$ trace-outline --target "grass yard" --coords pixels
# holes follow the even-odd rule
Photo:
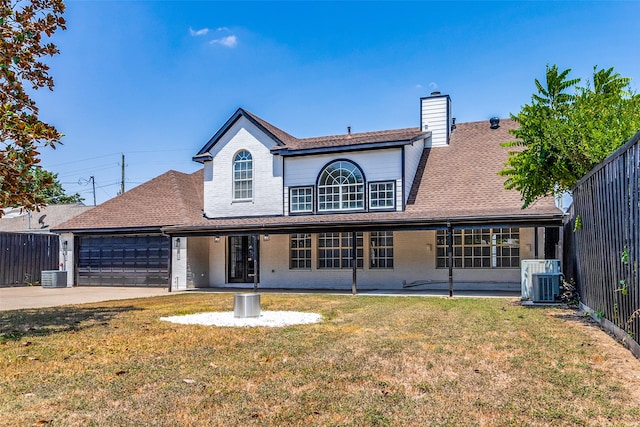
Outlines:
[[[280,328],[229,328],[172,324],[158,320],[163,316],[233,309],[233,294],[189,293],[142,299],[43,309],[0,312],[0,424],[10,426],[231,426],[235,425],[364,426],[387,425],[413,426],[640,425],[640,361],[574,311],[554,308],[522,308],[515,300],[489,299],[262,294],[262,309],[317,312],[325,317],[321,323]]]

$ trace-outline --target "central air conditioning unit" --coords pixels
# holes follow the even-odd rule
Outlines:
[[[536,274],[533,274],[533,303],[552,303],[557,301],[557,297],[560,293],[560,282],[562,275],[561,273],[540,273]]]
[[[534,296],[533,293],[533,274],[550,273],[560,273],[560,260],[554,259],[534,259],[530,260],[521,260],[521,300],[532,300]]]
[[[41,284],[42,288],[67,288],[67,271],[50,270],[41,271]]]

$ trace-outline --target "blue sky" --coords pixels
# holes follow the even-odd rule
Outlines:
[[[98,204],[117,195],[120,188],[121,153],[125,153],[125,186],[127,190],[171,169],[191,173],[201,166],[190,159],[239,106],[246,109],[295,136],[306,137],[345,133],[347,126],[358,132],[419,126],[419,98],[435,90],[451,95],[453,115],[460,122],[487,120],[492,116],[508,117],[530,101],[535,78],[543,78],[546,63],[573,69],[572,76],[588,78],[594,65],[609,67],[630,78],[636,91],[640,86],[640,33],[636,27],[640,14],[640,2],[347,2],[67,1],[68,29],[53,36],[62,53],[49,61],[56,86],[53,92],[39,90],[35,96],[43,119],[55,125],[66,135],[57,150],[42,149],[42,166],[57,173],[67,192],[80,192],[88,205],[94,201],[88,179],[94,175]]]

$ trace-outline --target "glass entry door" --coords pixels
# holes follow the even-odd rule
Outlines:
[[[250,236],[229,236],[229,276],[229,283],[254,283],[254,257],[257,253],[253,246],[253,238]]]

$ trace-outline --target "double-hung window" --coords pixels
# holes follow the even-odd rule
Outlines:
[[[290,234],[290,269],[311,269],[311,234],[299,233],[301,234]]]
[[[370,268],[375,269],[393,268],[394,264],[393,236],[393,232],[389,231],[383,231],[379,232],[370,232]]]
[[[234,200],[248,200],[252,199],[253,181],[253,163],[251,154],[247,150],[242,150],[235,155],[233,163],[233,196]]]

